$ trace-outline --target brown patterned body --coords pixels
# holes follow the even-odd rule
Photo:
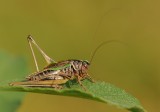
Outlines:
[[[55,61],[47,55],[46,54],[38,45],[34,40],[30,34],[27,38],[29,43],[30,48],[33,56],[34,61],[36,66],[37,72],[36,72],[32,74],[25,78],[27,79],[27,80],[20,82],[14,82],[9,84],[12,86],[19,86],[36,87],[52,87],[57,88],[61,86],[59,85],[66,83],[68,80],[77,79],[78,83],[85,89],[82,84],[81,81],[83,79],[88,78],[92,80],[90,81],[93,81],[90,76],[89,76],[87,72],[88,68],[89,64],[90,65],[88,61],[82,60],[76,60],[74,59],[61,61],[57,62]],[[40,71],[39,70],[38,63],[37,65],[37,60],[35,56],[34,51],[32,47],[32,44],[36,45],[35,46],[40,52],[48,64],[48,66],[44,67],[44,69]]]
[[[33,81],[45,80],[64,79],[66,78],[71,80],[76,78],[76,79],[80,80],[85,78],[89,76],[87,73],[88,68],[89,64],[87,61],[79,60],[64,60],[66,61],[62,61],[55,63],[53,63],[44,68],[45,69],[39,72],[37,72],[28,76],[27,79]],[[69,66],[66,66],[67,65]],[[64,67],[65,66],[67,67]],[[56,69],[58,70],[55,70]]]

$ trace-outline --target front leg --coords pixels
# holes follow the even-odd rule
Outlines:
[[[83,78],[78,75],[75,75],[77,79],[78,82],[82,88],[86,91],[86,89],[82,83],[81,80]]]
[[[81,79],[83,80],[84,79],[88,79],[92,82],[95,83],[95,81],[90,77],[92,76],[88,75],[88,73],[85,73],[81,75]]]
[[[95,83],[95,80],[93,79],[92,78],[90,75],[89,76],[87,72],[86,77],[87,78],[92,82]]]

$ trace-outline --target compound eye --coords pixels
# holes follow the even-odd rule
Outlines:
[[[88,68],[88,66],[85,62],[84,67],[87,68]]]
[[[90,63],[86,60],[84,60],[84,62],[86,65],[90,65]]]

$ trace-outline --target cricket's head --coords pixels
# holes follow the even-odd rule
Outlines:
[[[82,63],[82,70],[86,71],[86,69],[87,71],[90,64],[89,61],[85,60],[83,60]]]

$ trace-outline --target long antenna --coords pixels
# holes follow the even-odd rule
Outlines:
[[[126,46],[129,46],[127,44],[121,41],[117,40],[107,40],[109,41],[105,41],[100,44],[93,52],[91,55],[90,61],[90,65],[91,64],[95,55],[100,48],[106,44],[111,43],[113,42],[122,44]]]
[[[122,42],[117,40],[107,40],[109,41],[105,41],[100,44],[94,51],[91,55],[90,64],[91,64],[96,53],[103,45],[114,42],[126,44]],[[120,9],[122,8],[112,8],[110,9],[104,13],[104,16],[103,14],[100,20],[97,25],[94,37],[96,37],[98,30],[98,29],[102,23],[102,22],[106,15],[107,16],[109,14],[111,13],[109,12],[115,11]]]
[[[112,8],[108,10],[101,16],[101,17],[96,26],[96,28],[95,33],[93,37],[96,37],[98,30],[102,24],[102,23],[106,16],[108,16],[111,12],[116,11],[122,9],[120,8]]]

